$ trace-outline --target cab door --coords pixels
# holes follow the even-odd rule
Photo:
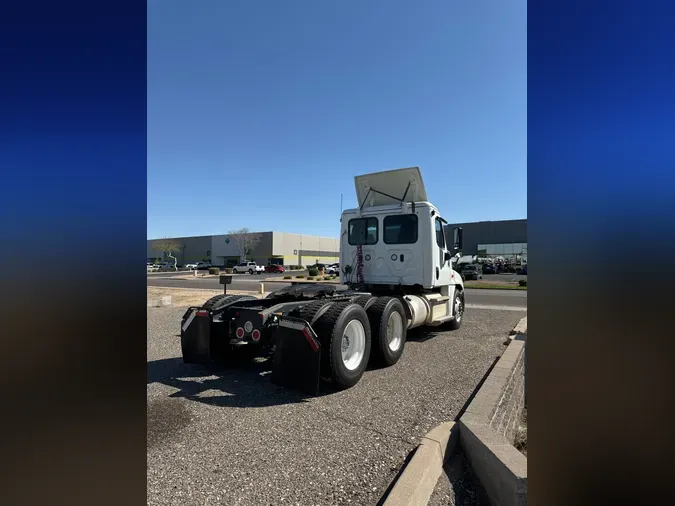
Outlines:
[[[444,221],[437,215],[434,220],[434,224],[435,238],[437,253],[434,257],[435,259],[435,268],[434,277],[435,279],[434,286],[444,286],[452,283],[453,270],[451,261],[446,253],[449,253],[449,247],[446,240],[444,232]]]

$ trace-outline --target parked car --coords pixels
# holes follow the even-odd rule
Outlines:
[[[487,263],[482,265],[482,273],[485,274],[496,274],[497,272],[495,266],[491,264]]]
[[[212,266],[210,262],[200,261],[201,262],[190,263],[186,264],[185,268],[189,270],[206,270],[210,268]]]
[[[480,265],[471,264],[463,266],[463,267],[460,273],[463,279],[468,280],[477,280],[482,279],[482,271]]]
[[[334,265],[328,265],[326,266],[325,267],[325,274],[334,275],[340,274],[339,273],[339,267],[337,267]]]
[[[148,263],[147,266],[147,272],[156,272],[160,269],[158,264],[154,264]]]
[[[285,272],[285,269],[283,265],[274,264],[270,264],[265,267],[265,272],[270,273],[281,273]]]
[[[265,271],[265,268],[256,264],[256,262],[252,262],[248,261],[250,262],[245,262],[238,264],[233,267],[233,273],[244,273],[248,272],[250,274],[255,274],[253,273],[259,274]]]

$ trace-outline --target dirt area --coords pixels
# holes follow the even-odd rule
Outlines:
[[[200,305],[210,298],[216,295],[223,294],[222,290],[200,289],[165,287],[159,287],[147,286],[147,295],[148,299],[161,297],[167,295],[172,297],[172,302],[173,306],[186,306]],[[258,297],[262,297],[268,293],[262,295],[251,291],[232,290],[228,290],[228,295],[252,295]]]

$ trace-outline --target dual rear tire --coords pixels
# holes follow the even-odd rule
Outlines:
[[[326,303],[316,302],[307,305],[300,316],[312,325],[320,339],[323,351],[321,369],[325,379],[330,380],[337,389],[345,389],[355,385],[361,378],[370,360],[381,366],[390,366],[398,362],[403,352],[406,339],[407,320],[402,302],[398,298],[384,297],[360,296],[350,301],[337,303]]]

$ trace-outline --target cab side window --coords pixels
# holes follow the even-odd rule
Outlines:
[[[443,225],[440,219],[436,218],[435,223],[436,241],[439,247],[441,248],[445,248],[445,240],[443,228]]]

